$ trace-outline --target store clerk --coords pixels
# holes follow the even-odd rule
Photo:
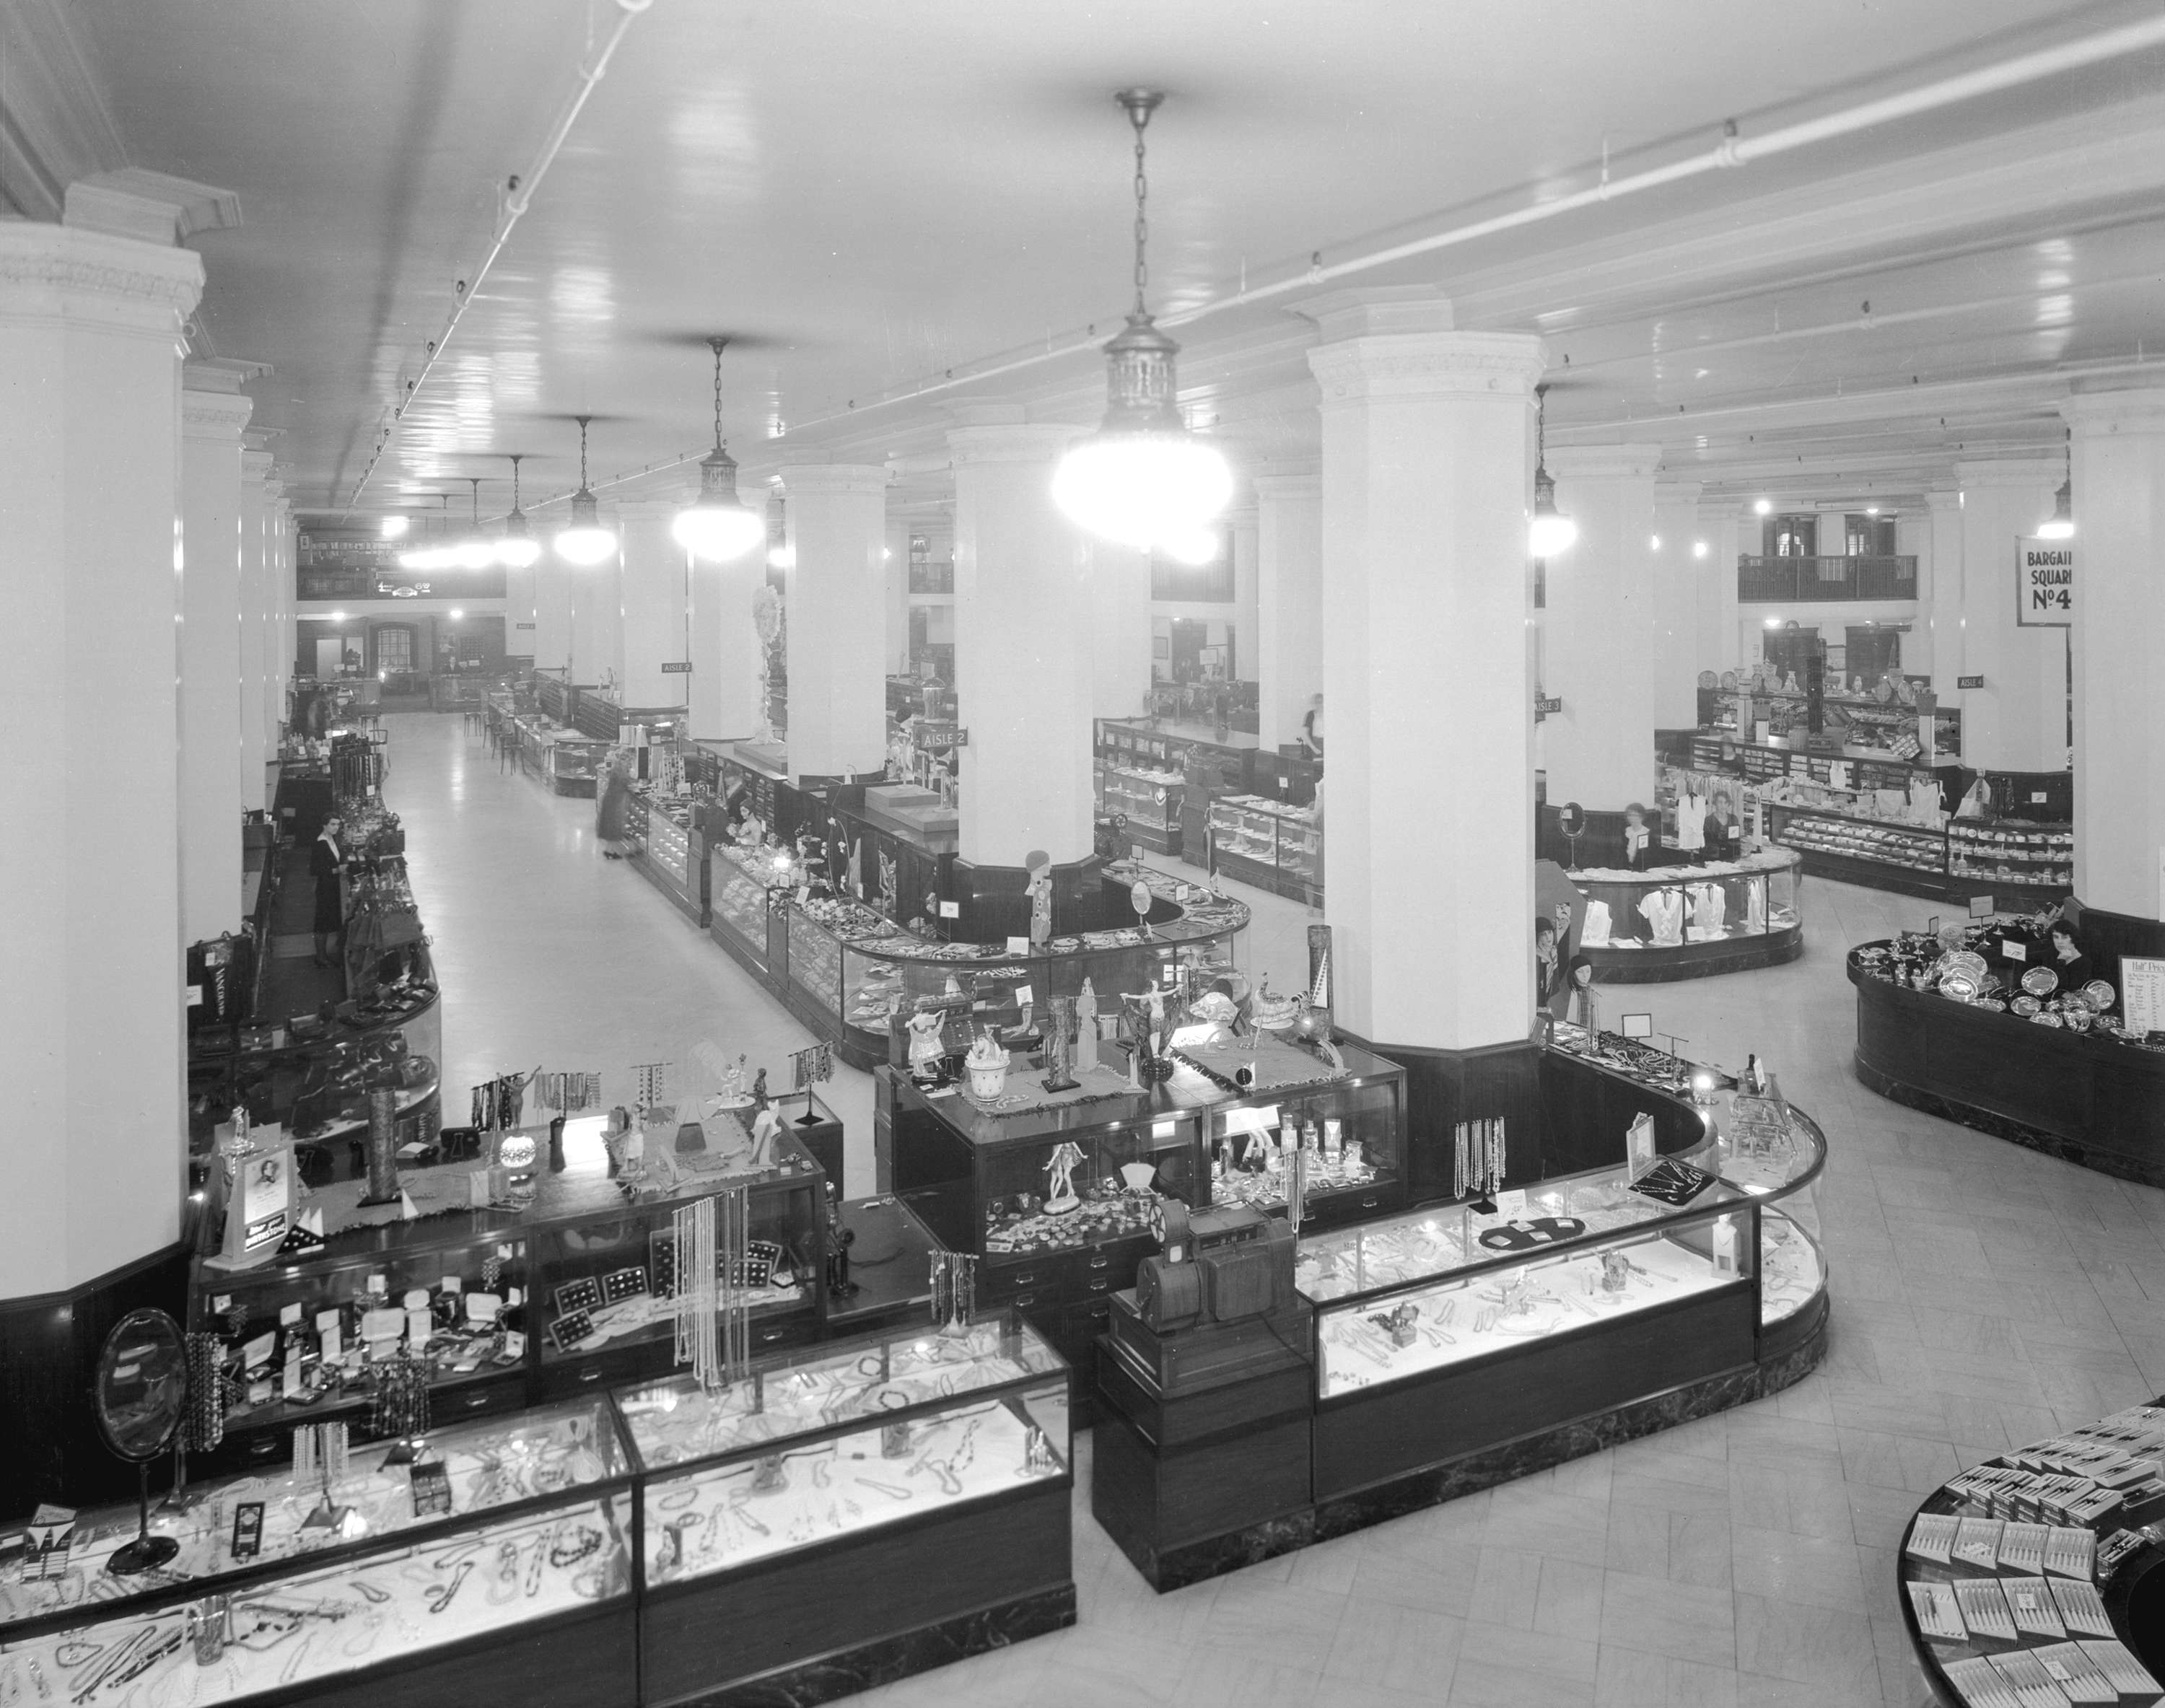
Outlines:
[[[2078,990],[2094,978],[2091,960],[2081,949],[2073,926],[2065,920],[2055,920],[2048,928],[2049,957],[2046,962],[2058,976],[2060,991]]]

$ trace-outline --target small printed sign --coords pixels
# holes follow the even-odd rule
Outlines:
[[[687,674],[692,672],[693,665],[689,662],[665,662],[660,665],[660,672],[663,674]]]
[[[2018,573],[2018,626],[2072,626],[2076,609],[2076,548],[2073,540],[2021,537],[2017,540]]]
[[[1960,676],[1957,678],[1957,686],[1959,690],[1983,689],[1984,686],[1984,677],[1981,674]]]

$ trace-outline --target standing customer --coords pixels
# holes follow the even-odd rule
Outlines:
[[[334,817],[327,819],[310,851],[309,867],[313,883],[313,906],[314,963],[320,967],[335,967],[332,944],[343,937],[343,902],[339,881],[343,862],[339,837],[340,821]]]
[[[1308,756],[1320,761],[1324,751],[1324,696],[1319,693],[1311,696],[1309,707],[1302,720],[1299,742],[1304,753]]]
[[[629,789],[629,769],[619,759],[613,758],[605,767],[598,793],[597,832],[604,857],[616,861],[624,857],[622,846],[625,831]]]

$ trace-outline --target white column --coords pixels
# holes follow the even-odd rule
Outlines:
[[[1904,510],[1895,516],[1896,554],[1915,558],[1915,595],[1919,611],[1909,634],[1903,638],[1900,669],[1906,675],[1931,675],[1934,638],[1931,619],[1935,584],[1932,519],[1929,511]]]
[[[1557,483],[1557,503],[1578,526],[1576,543],[1546,565],[1544,691],[1563,703],[1544,723],[1547,799],[1554,805],[1574,800],[1590,810],[1618,811],[1632,801],[1647,802],[1656,778],[1653,745],[1656,664],[1651,540],[1657,445],[1550,446],[1546,463]]]
[[[572,568],[545,542],[542,554],[533,567],[535,597],[535,626],[532,651],[535,668],[538,671],[562,671],[570,661],[572,625]]]
[[[2022,772],[2062,770],[2068,763],[2066,630],[2017,625],[2017,540],[2050,517],[2065,464],[2054,458],[1958,463],[1955,472],[1962,490],[1963,672],[1984,677],[1983,688],[1962,693],[1963,762],[1974,768]]]
[[[281,612],[282,602],[290,597],[295,573],[291,512],[283,481],[266,482],[266,557],[265,572],[263,704],[264,756],[263,804],[269,805],[276,788],[271,774],[287,712],[287,688],[292,647]]]
[[[1966,672],[1964,640],[1965,571],[1962,495],[1958,491],[1929,491],[1925,496],[1932,580],[1927,604],[1920,561],[1920,626],[1927,628],[1933,687],[1942,705],[1958,708],[1966,702],[1957,686],[1957,678]]]
[[[888,519],[882,555],[885,598],[882,669],[885,676],[908,674],[910,558],[909,541],[914,530],[909,519],[898,514]]]
[[[2076,894],[2092,906],[2146,919],[2165,919],[2165,723],[2157,709],[2158,662],[2165,651],[2165,388],[2072,396],[2062,407],[2072,427],[2073,498],[2077,523],[2077,614],[2073,633],[2074,656]]]
[[[1234,571],[1234,606],[1231,619],[1233,677],[1256,682],[1260,656],[1258,567],[1259,522],[1256,509],[1250,506],[1235,510],[1230,517],[1228,531]]]
[[[1093,624],[1093,708],[1096,717],[1128,719],[1143,714],[1151,682],[1151,565],[1148,552],[1099,540],[1088,541]]]
[[[568,653],[571,682],[575,685],[599,687],[621,678],[623,668],[622,588],[622,522],[612,508],[600,511],[602,523],[617,532],[619,548],[598,564],[569,567],[570,628]]]
[[[1029,851],[1042,849],[1056,865],[1083,860],[1093,852],[1091,741],[1093,681],[1089,548],[1051,503],[1051,483],[1058,457],[1079,429],[1021,422],[1019,408],[987,405],[970,411],[977,423],[949,432],[956,480],[954,563],[956,681],[959,721],[971,733],[960,764],[959,851],[975,865],[1021,867]]]
[[[175,246],[63,225],[0,220],[0,571],[12,646],[0,683],[0,795],[9,803],[11,832],[0,838],[0,932],[9,964],[4,1027],[11,1105],[7,1189],[0,1196],[0,1299],[65,1290],[168,1247],[179,1237],[185,1161],[180,861],[171,827],[179,822],[176,524],[181,490],[181,329],[203,287],[200,257]]]
[[[789,558],[786,643],[789,708],[787,749],[791,779],[877,772],[884,767],[886,751],[884,680],[888,605],[885,503],[888,474],[880,465],[799,464],[782,469]]]
[[[1337,1020],[1355,1034],[1381,1045],[1464,1052],[1525,1040],[1532,1011],[1533,823],[1531,579],[1525,551],[1531,470],[1531,387],[1541,368],[1539,340],[1528,335],[1454,331],[1450,303],[1434,293],[1410,288],[1339,292],[1301,307],[1322,329],[1309,361],[1320,385],[1324,683],[1329,719],[1325,852]],[[1460,835],[1435,835],[1437,802],[1446,800]]]
[[[1694,537],[1694,554],[1699,543],[1706,546],[1705,556],[1694,558],[1699,588],[1699,667],[1720,672],[1740,669],[1742,650],[1738,605],[1738,562],[1742,530],[1742,506],[1734,502],[1702,503],[1699,505],[1699,530]]]
[[[695,738],[711,741],[747,740],[756,733],[761,718],[758,689],[759,644],[752,614],[753,595],[766,575],[765,533],[760,546],[741,559],[724,564],[694,559],[692,570],[692,625],[691,726]],[[764,516],[766,490],[748,484],[741,489],[743,502]]]
[[[1310,696],[1323,690],[1323,588],[1320,481],[1314,471],[1268,467],[1252,477],[1257,499],[1257,668],[1260,746],[1268,752],[1297,740]]]
[[[241,593],[240,435],[253,408],[240,393],[242,374],[235,369],[190,365],[185,369],[182,412],[180,836],[184,941],[194,942],[240,929],[241,911],[240,666]]]
[[[687,678],[683,673],[662,672],[661,665],[686,661],[687,553],[674,540],[671,529],[685,495],[673,495],[624,503],[618,509],[623,539],[621,580],[623,667],[619,704],[624,707],[659,708],[686,704]]]
[[[1699,537],[1699,499],[1703,487],[1697,482],[1662,482],[1655,487],[1651,540],[1659,542],[1651,551],[1653,651],[1653,728],[1689,729],[1696,725],[1699,638],[1699,599],[1702,566],[1692,555],[1693,542]]]
[[[241,452],[240,572],[240,736],[237,762],[242,806],[249,811],[269,808],[266,766],[271,751],[266,685],[270,667],[270,632],[266,616],[273,578],[272,519],[278,496],[270,476],[273,458],[260,435],[247,435],[250,448]]]
[[[508,664],[518,660],[533,660],[537,636],[536,590],[540,559],[534,564],[521,567],[505,567],[504,650]]]

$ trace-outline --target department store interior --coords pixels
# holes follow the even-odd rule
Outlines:
[[[546,1708],[865,1703],[2076,1708],[2165,1695],[2165,16],[2130,0],[1420,7],[1384,0],[703,4],[690,0],[387,0],[371,7],[17,0],[0,18],[0,516],[10,834],[0,839],[12,1135],[0,1204],[0,1706],[525,1701]]]

